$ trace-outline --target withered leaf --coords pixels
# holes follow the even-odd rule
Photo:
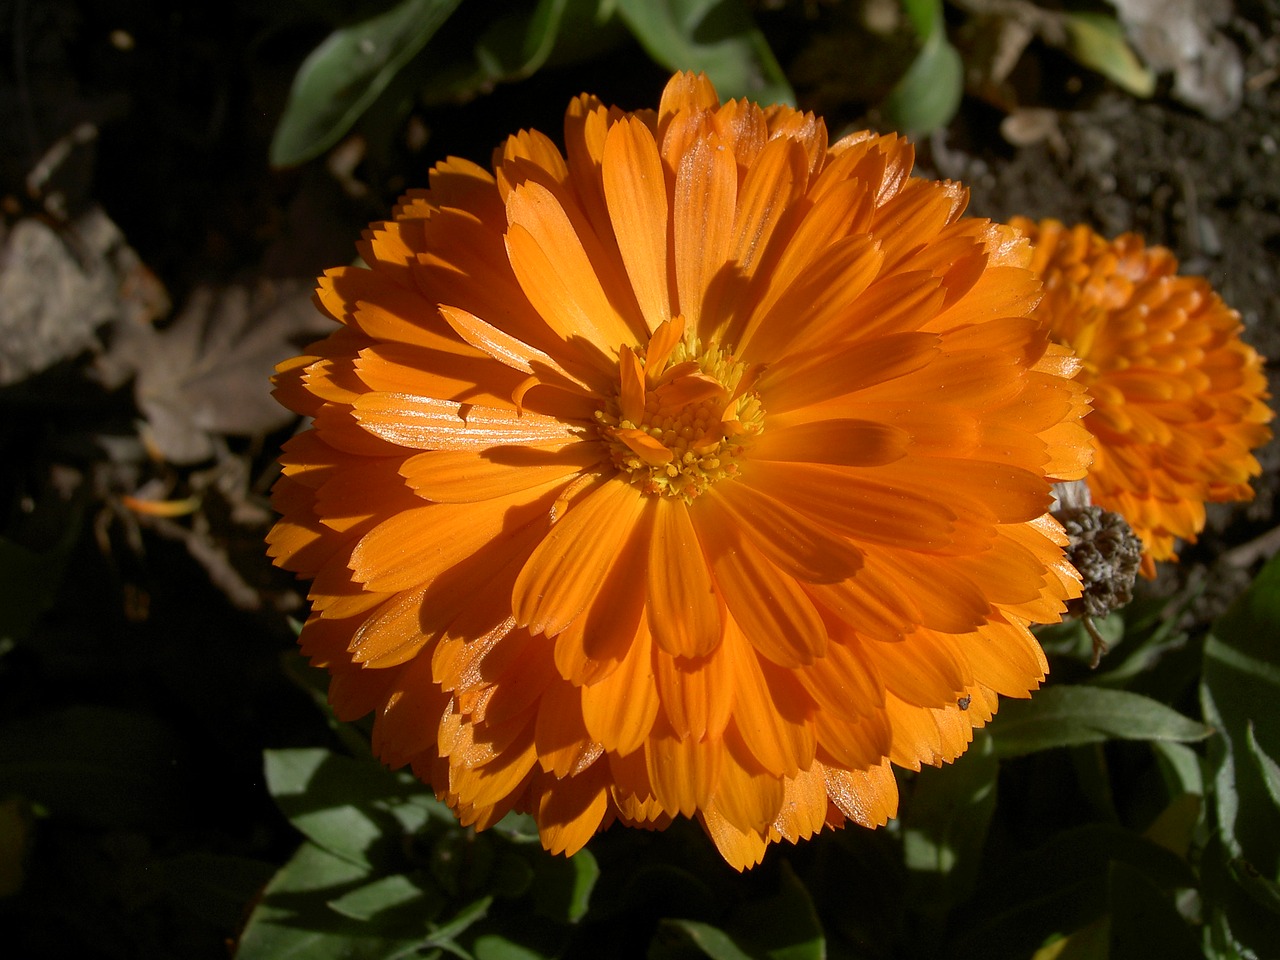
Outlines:
[[[158,454],[175,465],[191,464],[210,458],[218,451],[214,437],[261,435],[286,425],[294,416],[271,397],[270,377],[276,364],[297,352],[299,347],[332,329],[332,321],[324,317],[311,302],[312,282],[299,280],[267,281],[195,289],[176,319],[163,330],[136,325],[122,329],[100,366],[101,377],[110,386],[134,377],[135,403],[145,419],[144,434]]]

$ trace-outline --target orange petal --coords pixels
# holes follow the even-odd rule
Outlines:
[[[558,634],[593,601],[612,562],[617,545],[626,542],[646,502],[643,494],[635,487],[617,480],[608,480],[578,499],[535,550],[517,579],[512,596],[512,609],[518,623],[529,628],[532,633]]]
[[[752,446],[751,459],[790,462],[819,463],[864,467],[878,466],[898,460],[905,455],[910,439],[905,432],[891,425],[869,420],[838,418],[786,426],[771,425]]]
[[[517,187],[507,202],[510,225],[507,234],[507,246],[511,265],[526,296],[554,332],[564,341],[584,336],[604,358],[614,358],[621,343],[636,343],[639,338],[606,295],[597,272],[569,218],[553,195],[542,185],[530,182]]]
[[[545,517],[556,492],[556,483],[488,501],[481,507],[469,504],[431,504],[394,514],[364,535],[351,554],[350,567],[354,577],[372,591],[394,592],[429,582],[442,572],[476,553],[482,546],[500,537],[513,537],[527,524]]]
[[[584,472],[600,461],[604,454],[598,444],[575,441],[538,446],[493,447],[487,450],[428,450],[409,457],[399,466],[399,474],[419,497],[438,503],[472,503],[492,499]]]
[[[641,636],[647,634],[644,618],[645,594],[639,587],[645,576],[649,550],[649,518],[646,512],[633,527],[628,537],[611,545],[614,556],[594,599],[583,613],[575,618],[556,638],[555,647],[556,664],[562,676],[576,685],[594,684],[611,675],[622,660],[628,657]]]
[[[541,768],[559,778],[577,776],[595,761],[603,752],[601,744],[592,740],[584,723],[579,689],[566,681],[560,680],[547,685],[539,699],[535,729],[535,743]]]
[[[726,862],[733,868],[741,872],[758,864],[762,861],[769,842],[768,838],[757,831],[740,828],[728,819],[718,806],[711,806],[702,811],[701,817],[705,830]]]
[[[573,427],[555,418],[529,412],[520,414],[513,410],[403,394],[370,393],[360,398],[355,405],[355,417],[362,427],[375,436],[403,447],[431,450],[479,450],[492,447],[567,441],[574,438]]]
[[[772,776],[793,776],[813,763],[816,742],[812,716],[815,704],[791,673],[759,659],[754,650],[739,637],[728,657],[733,667],[735,701],[733,723],[755,762]]]
[[[790,354],[771,364],[760,388],[767,401],[769,414],[773,415],[861,391],[886,381],[909,375],[932,361],[938,352],[939,336],[930,333],[908,332],[857,340],[835,351],[828,348],[816,349],[806,354]]]
[[[698,140],[680,157],[676,174],[673,207],[673,229],[676,285],[679,312],[683,314],[692,330],[701,330],[701,319],[711,306],[708,295],[714,278],[722,271],[730,254],[737,196],[737,171],[733,156],[713,134]]]
[[[680,740],[668,731],[660,733],[656,730],[645,743],[647,769],[654,793],[666,812],[692,816],[704,807],[717,782],[724,748],[721,741]]]
[[[648,630],[642,627],[636,635],[626,656],[615,671],[601,681],[581,688],[582,713],[588,734],[608,751],[622,755],[630,754],[639,749],[647,739],[660,710],[660,701],[652,664],[652,643]]]
[[[811,519],[787,506],[785,501],[764,494],[745,484],[730,483],[721,485],[709,495],[709,500],[725,510],[723,521],[731,523],[747,536],[766,558],[791,575],[805,582],[839,582],[853,575],[863,564],[863,551],[847,539],[833,533],[818,520]]]
[[[662,164],[652,132],[639,119],[632,117],[614,124],[607,133],[602,160],[603,189],[621,256],[649,330],[654,330],[671,316],[671,287],[668,277],[667,229],[668,225],[667,190]]]
[[[772,357],[821,347],[848,339],[862,330],[850,318],[864,310],[862,299],[881,269],[884,257],[874,238],[859,235],[842,239],[822,250],[820,258],[784,289],[770,305],[757,307],[743,339],[743,355],[766,360]]]
[[[537,802],[537,821],[542,844],[550,853],[571,856],[583,847],[601,827],[609,806],[607,767],[601,762],[585,773],[567,780],[550,784]]]
[[[723,734],[736,702],[731,657],[722,644],[709,655],[696,659],[672,657],[655,648],[653,659],[654,674],[664,714],[676,736],[681,739],[716,740]]]
[[[685,503],[678,499],[659,497],[653,503],[654,519],[647,573],[647,589],[649,620],[657,644],[673,656],[700,657],[710,653],[721,640],[720,602],[714,591],[708,566]]]
[[[874,828],[881,826],[897,814],[898,796],[896,781],[887,761],[880,765],[861,770],[843,770],[827,767],[825,778],[828,796],[845,817],[865,827]]]
[[[730,614],[756,649],[779,665],[793,668],[821,656],[827,642],[826,629],[812,602],[792,578],[768,560],[732,525],[724,522],[722,512],[709,516],[700,510],[694,519],[699,538],[710,560],[716,583],[728,606]]]
[[[904,641],[893,643],[867,641],[860,644],[862,654],[874,666],[886,689],[908,703],[916,706],[941,707],[958,699],[972,681],[965,662],[955,649],[958,645],[954,638],[928,630],[916,630]]]
[[[751,831],[764,835],[780,811],[785,795],[782,779],[761,768],[753,759],[731,724],[726,734],[717,783],[705,809],[714,810],[740,830]]]

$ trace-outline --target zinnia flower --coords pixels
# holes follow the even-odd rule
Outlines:
[[[1045,295],[1036,312],[1055,342],[1069,346],[1083,362],[1079,378],[1089,389],[1093,408],[1084,422],[1097,439],[1096,459],[1086,479],[1093,502],[1124,517],[1143,542],[1142,573],[1151,578],[1157,560],[1175,559],[1175,539],[1194,542],[1205,523],[1205,503],[1251,499],[1250,479],[1261,472],[1252,450],[1269,440],[1266,380],[1258,353],[1240,339],[1241,319],[1202,278],[1177,275],[1178,262],[1167,248],[1146,246],[1139,236],[1127,233],[1110,242],[1083,225],[1068,228],[1053,219],[1037,223],[1017,217],[1011,223],[1030,237],[1036,247],[1032,267],[1044,279]]]
[[[829,145],[823,121],[791,109],[720,101],[705,77],[676,75],[654,111],[626,113],[583,94],[567,110],[564,153],[537,131],[515,134],[495,154],[493,172],[449,158],[363,240],[364,268],[335,268],[321,279],[317,302],[342,326],[278,370],[278,397],[314,423],[286,445],[270,551],[279,563],[314,581],[302,649],[332,673],[331,702],[344,719],[374,711],[373,748],[388,765],[409,764],[467,823],[484,829],[513,809],[533,814],[547,849],[571,854],[612,820],[661,828],[675,816],[696,817],[735,868],[758,863],[770,841],[799,839],[848,819],[874,827],[896,812],[892,762],[912,768],[956,758],[1003,695],[1027,696],[1047,667],[1027,624],[1054,621],[1079,588],[1060,527],[1047,514],[1052,478],[1081,478],[1092,453],[1074,361],[1030,316],[1039,294],[1028,243],[1007,227],[959,218],[967,196],[959,185],[910,177],[913,155],[906,141],[861,132]]]

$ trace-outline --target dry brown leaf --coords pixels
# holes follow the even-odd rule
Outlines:
[[[92,207],[71,223],[58,228],[36,218],[20,219],[9,231],[0,248],[0,378],[0,386],[12,385],[61,361],[68,360],[99,346],[95,331],[107,323],[144,324],[168,309],[166,292],[125,241],[123,234],[101,209]]]
[[[294,416],[273,400],[269,379],[277,362],[296,353],[297,348],[333,326],[311,303],[311,282],[262,280],[253,284],[234,284],[222,288],[200,287],[190,296],[177,318],[165,330],[136,326],[120,328],[112,348],[99,365],[100,378],[109,386],[120,385],[132,375],[136,404],[144,419],[144,436],[157,454],[174,465],[195,464],[217,454],[216,437],[261,435],[286,425]]]

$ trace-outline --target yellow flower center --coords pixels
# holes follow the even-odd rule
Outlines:
[[[745,447],[763,430],[763,409],[758,395],[751,389],[763,368],[736,360],[730,349],[697,340],[670,342],[684,326],[678,317],[656,330],[647,348],[635,352],[624,346],[619,357],[620,385],[617,395],[606,400],[595,416],[617,469],[647,493],[694,500],[714,482],[737,475]]]

